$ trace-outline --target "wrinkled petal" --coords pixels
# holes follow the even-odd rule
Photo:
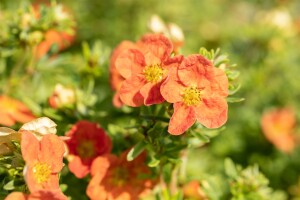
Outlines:
[[[224,71],[218,68],[214,67],[213,69],[214,73],[214,79],[215,80],[211,81],[211,89],[212,93],[214,93],[224,97],[227,97],[228,95],[228,79]]]
[[[225,98],[224,97],[216,96],[210,96],[208,97],[203,97],[201,103],[196,107],[194,107],[197,119],[201,124],[208,128],[219,128],[220,126],[224,125],[227,120],[227,116],[228,106]]]
[[[175,68],[179,67],[179,66],[183,60],[184,58],[185,57],[181,55],[177,55],[177,56],[172,57],[168,59],[163,63],[164,67],[164,68],[168,69]]]
[[[144,97],[144,105],[150,106],[149,105],[162,103],[164,100],[160,92],[161,81],[160,83],[151,83],[149,82],[145,84],[140,90],[141,95]]]
[[[179,80],[177,76],[177,69],[175,68],[173,68],[169,70],[169,74],[167,78],[162,84],[160,90],[161,94],[167,102],[172,103],[174,103],[182,101],[182,96],[181,92],[185,89],[185,87]]]
[[[176,103],[172,106],[174,106],[174,112],[170,120],[169,126],[168,128],[168,132],[173,135],[179,135],[183,133],[196,122],[196,117],[193,108],[191,107],[186,106],[182,103]]]
[[[214,72],[212,63],[208,60],[202,56],[197,54],[187,56],[182,62],[178,69],[178,75],[181,82],[188,86],[193,86],[204,87],[210,84],[210,82],[214,77]]]
[[[161,64],[164,61],[170,56],[173,50],[173,46],[171,41],[167,38],[164,36],[160,34],[148,34],[144,36],[143,36],[139,43],[144,54],[147,65]]]
[[[38,154],[40,151],[40,145],[38,140],[31,132],[27,131],[22,131],[21,142],[21,146],[22,156],[26,163],[34,163],[38,161]]]
[[[86,176],[89,172],[90,170],[90,166],[88,165],[83,164],[81,159],[79,158],[81,157],[75,156],[74,155],[68,165],[70,171],[78,178],[82,178]]]
[[[63,165],[63,156],[65,152],[65,147],[63,142],[58,136],[51,134],[50,134],[43,136],[43,137],[41,141],[41,148],[39,156],[40,161],[42,161],[47,163],[50,165],[53,172],[58,172],[62,169]]]
[[[134,73],[138,73],[142,72],[142,71],[146,64],[145,65],[145,60],[144,56],[139,50],[133,49],[127,49],[129,50],[124,50],[117,58],[115,64],[116,68],[125,79],[129,78]]]
[[[117,108],[119,108],[123,106],[124,105],[120,98],[120,96],[119,92],[116,92],[113,97],[113,105]]]
[[[41,135],[52,134],[56,134],[57,131],[56,128],[57,125],[50,119],[46,117],[42,117],[37,119],[36,119],[25,124],[19,129],[21,130],[25,130],[37,133]]]
[[[140,92],[140,90],[146,82],[142,77],[138,76],[134,76],[124,81],[120,89],[120,98],[124,104],[134,107],[137,107],[143,105],[144,99]]]

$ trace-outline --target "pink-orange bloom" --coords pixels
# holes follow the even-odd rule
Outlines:
[[[91,172],[92,178],[87,188],[87,193],[88,197],[92,200],[136,200],[140,196],[146,194],[153,185],[153,182],[149,179],[141,178],[141,175],[145,175],[150,174],[150,169],[144,164],[145,158],[145,154],[140,155],[134,160],[130,162],[126,161],[127,150],[121,154],[119,158],[113,155],[109,155],[103,156],[96,158],[92,165]]]
[[[106,133],[98,124],[87,121],[79,121],[74,125],[68,133],[65,135],[71,138],[66,141],[69,150],[69,154],[68,158],[69,162],[69,167],[70,171],[74,173],[76,177],[81,178],[85,176],[90,172],[90,168],[94,159],[98,156],[104,155],[105,154],[110,153],[112,147],[112,143],[110,138]]]
[[[282,108],[284,109],[278,109],[274,110],[264,113],[261,120],[261,124],[263,132],[265,136],[270,142],[274,144],[276,148],[284,152],[290,152],[295,148],[296,144],[296,139],[294,135],[294,129],[296,122],[296,118],[294,113],[291,109],[287,108]]]
[[[129,49],[122,52],[117,58],[115,62],[116,68],[125,79],[122,84],[120,90],[120,97],[123,103],[130,106],[137,107],[143,105],[149,105],[162,103],[164,100],[160,92],[160,87],[162,83],[168,75],[168,70],[181,61],[182,57],[178,57],[170,58],[171,52],[173,51],[173,47],[171,41],[163,35],[157,34],[150,34],[144,36],[138,43],[139,49]]]
[[[67,200],[68,198],[59,190],[40,190],[38,191],[37,191],[28,195],[20,192],[14,192],[8,195],[5,199],[6,200]]]
[[[190,55],[184,59],[178,68],[172,68],[168,77],[161,87],[161,94],[168,102],[173,103],[174,111],[169,123],[168,132],[174,135],[178,135],[184,132],[195,123],[196,120],[206,127],[209,128],[217,128],[221,126],[226,122],[228,106],[225,98],[228,96],[228,80],[224,71],[218,68],[214,67],[212,63],[201,55]]]
[[[1,97],[0,95],[0,124],[1,124],[5,126],[11,126],[15,124],[18,122],[25,123],[34,119],[35,118],[29,109],[21,102],[17,100],[11,98],[7,96],[2,95]]]
[[[34,134],[28,131],[22,131],[21,146],[22,156],[26,163],[25,170],[25,180],[29,189],[31,193],[41,190],[59,190],[59,179],[58,174],[61,170],[63,166],[63,156],[65,152],[64,142],[57,136],[53,134],[48,134],[43,136],[41,140],[38,140],[34,135]]]
[[[119,107],[123,106],[123,103],[120,98],[120,94],[119,91],[122,84],[122,83],[125,79],[119,72],[116,68],[116,60],[119,55],[125,50],[130,49],[138,49],[137,45],[135,43],[128,41],[123,41],[116,47],[112,54],[110,58],[110,66],[109,70],[110,74],[110,83],[112,90],[116,91],[116,92],[113,98],[113,104],[115,107]]]

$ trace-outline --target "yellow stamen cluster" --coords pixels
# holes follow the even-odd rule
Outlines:
[[[37,182],[37,183],[42,184],[40,183],[44,183],[48,181],[51,175],[51,169],[50,165],[49,165],[45,163],[40,162],[38,163],[33,167],[33,171],[34,177]]]
[[[146,66],[143,71],[145,78],[148,82],[155,83],[157,83],[161,81],[163,77],[164,72],[163,68],[159,65],[153,65],[149,66]]]
[[[201,101],[201,90],[200,90],[196,87],[192,86],[194,87],[189,87],[184,90],[183,93],[182,97],[183,99],[184,104],[188,106],[194,106],[198,105]]]
[[[77,150],[78,155],[82,158],[90,158],[94,156],[95,154],[95,149],[93,141],[85,140],[83,141],[81,141],[79,145],[78,145],[76,150]]]

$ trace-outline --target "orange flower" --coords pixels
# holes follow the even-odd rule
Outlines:
[[[91,168],[91,172],[92,178],[87,188],[87,194],[91,200],[134,200],[149,191],[152,186],[152,182],[148,179],[143,179],[139,177],[143,174],[148,174],[149,176],[150,171],[148,167],[144,163],[146,157],[145,154],[140,155],[134,160],[130,162],[127,161],[126,158],[128,151],[121,153],[120,159],[113,155],[109,155],[97,157],[93,163]]]
[[[115,63],[117,58],[124,50],[129,49],[138,49],[137,45],[129,41],[123,41],[116,47],[112,54],[110,58],[110,66],[109,70],[110,74],[110,84],[113,90],[116,91],[116,92],[113,98],[113,105],[116,107],[120,107],[124,104],[123,103],[120,99],[120,95],[119,91],[122,83],[125,79],[125,78],[121,76],[121,75],[116,68],[116,64]]]
[[[295,115],[293,111],[291,109],[287,108],[281,108],[283,109],[278,109],[274,110],[264,113],[261,120],[261,124],[263,132],[265,136],[269,141],[275,145],[275,147],[284,152],[290,152],[294,149],[296,145],[296,141],[293,133],[296,121]]]
[[[20,192],[14,192],[8,195],[5,199],[6,200],[67,200],[68,198],[59,190],[40,190],[38,191],[37,191],[28,195]]]
[[[76,177],[81,178],[85,176],[90,172],[90,168],[93,161],[96,157],[105,154],[110,153],[112,145],[111,140],[102,128],[98,124],[87,121],[78,121],[66,135],[71,138],[66,141],[69,150],[69,154],[68,158],[69,162],[69,167],[70,171],[74,173]]]
[[[50,30],[45,33],[45,39],[37,46],[36,55],[37,58],[41,58],[43,56],[50,50],[51,46],[55,44],[58,45],[59,50],[62,50],[69,46],[74,40],[75,36],[67,33],[55,31],[56,30]]]
[[[184,186],[182,190],[183,190],[183,193],[186,198],[190,198],[194,200],[207,200],[207,198],[203,191],[202,190],[200,185],[199,182],[194,180],[195,181],[191,181],[185,185]]]
[[[50,190],[59,190],[59,179],[58,174],[63,166],[63,156],[65,152],[64,142],[57,136],[53,134],[44,135],[40,141],[34,136],[34,134],[28,131],[22,131],[21,148],[23,158],[26,163],[24,175],[25,176],[25,180],[30,191],[33,193],[36,191],[45,189]]]
[[[170,56],[173,49],[172,43],[165,36],[157,34],[145,35],[138,43],[140,50],[136,49],[129,49],[121,53],[117,58],[115,64],[117,69],[126,80],[124,80],[120,89],[120,97],[123,103],[130,106],[137,107],[143,105],[149,105],[161,103],[165,100],[160,93],[160,87],[164,79],[167,77],[168,69],[179,63],[182,57],[176,57],[171,59]]]
[[[3,95],[1,96],[0,97],[0,124],[4,125],[5,126],[11,126],[15,124],[17,123],[15,122],[20,122],[25,123],[35,118],[31,112],[24,104],[19,101]]]
[[[228,94],[228,80],[224,71],[218,68],[214,67],[210,61],[200,55],[190,55],[184,59],[178,69],[173,68],[170,72],[169,76],[165,82],[161,85],[161,93],[167,102],[174,103],[174,112],[170,120],[168,131],[174,135],[178,135],[184,132],[197,121],[209,128],[217,128],[223,125],[227,119],[227,103],[225,98]]]

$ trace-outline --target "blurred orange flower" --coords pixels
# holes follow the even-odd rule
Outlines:
[[[296,124],[296,118],[294,113],[292,109],[288,108],[283,108],[281,109],[277,109],[270,111],[264,113],[261,120],[261,124],[263,132],[266,138],[273,144],[274,144],[276,148],[284,152],[292,152],[296,145],[296,139],[294,136],[294,128]]]
[[[38,191],[37,191],[28,195],[20,192],[14,192],[8,195],[5,199],[6,200],[67,200],[68,198],[59,190],[40,190]]]
[[[201,55],[190,55],[184,59],[178,69],[174,68],[170,71],[169,76],[161,87],[161,94],[167,101],[174,104],[174,112],[170,120],[168,131],[173,135],[177,135],[181,134],[194,124],[196,120],[206,127],[209,128],[217,128],[221,126],[226,122],[228,106],[226,100],[228,93],[228,80],[224,71],[218,68],[214,67],[212,63]]]
[[[181,61],[181,57],[170,58],[171,53],[173,50],[173,46],[170,40],[164,36],[159,34],[147,34],[138,43],[139,49],[129,49],[122,52],[117,58],[115,62],[116,68],[125,79],[122,84],[120,90],[120,97],[123,103],[130,106],[137,107],[143,105],[149,105],[162,103],[164,99],[160,93],[160,86],[167,76],[169,68],[173,67]]]
[[[93,163],[91,168],[91,172],[92,178],[87,188],[87,194],[91,200],[135,200],[139,198],[139,196],[144,195],[148,192],[153,185],[153,182],[149,179],[141,178],[142,175],[150,175],[150,171],[144,162],[145,162],[146,155],[142,154],[134,160],[130,162],[127,161],[126,158],[128,151],[126,151],[121,154],[119,158],[113,155],[109,155],[97,157]]]
[[[125,79],[125,78],[121,76],[121,75],[116,68],[116,64],[115,63],[117,58],[124,50],[131,49],[138,49],[138,47],[135,43],[128,41],[123,41],[116,47],[112,54],[110,58],[110,66],[109,70],[110,74],[110,83],[111,87],[116,93],[114,94],[113,101],[113,105],[116,107],[120,107],[124,104],[123,103],[120,98],[120,94],[119,91],[122,83]]]
[[[194,180],[195,181],[191,181],[183,186],[183,193],[185,197],[190,199],[197,200],[206,200],[208,199],[202,190],[200,185],[199,182]]]
[[[57,136],[53,134],[44,135],[40,141],[36,138],[34,134],[28,131],[22,131],[21,146],[22,156],[26,163],[24,175],[27,185],[31,193],[40,190],[59,190],[59,179],[58,174],[63,166],[63,156],[65,152],[64,142]]]
[[[34,119],[35,118],[29,109],[21,102],[17,100],[11,98],[7,96],[2,95],[1,97],[0,95],[0,124],[1,124],[5,126],[11,126],[15,124],[18,122],[25,123]]]
[[[75,92],[73,89],[65,87],[64,86],[60,84],[56,84],[56,85],[52,94],[49,98],[49,103],[52,108],[61,108],[63,107],[72,105],[75,101],[76,97],[75,96]]]
[[[69,154],[68,158],[69,162],[69,167],[70,171],[74,173],[76,177],[81,178],[85,176],[90,172],[90,168],[94,159],[99,156],[110,153],[112,147],[112,143],[110,138],[106,133],[98,124],[87,121],[79,121],[74,125],[68,133],[65,135],[71,138],[66,141],[69,150]]]

